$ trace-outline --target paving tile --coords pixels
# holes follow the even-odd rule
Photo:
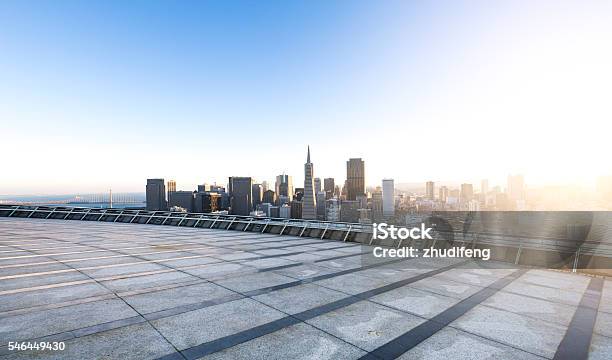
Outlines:
[[[218,360],[231,359],[244,360],[259,359],[282,360],[290,359],[317,360],[356,359],[366,354],[366,352],[348,344],[324,332],[305,324],[297,324],[276,332],[269,334],[205,357],[209,360]]]
[[[552,271],[534,270],[530,270],[518,279],[516,281],[542,286],[552,287],[556,289],[571,291],[575,291],[582,294],[586,289],[590,281],[590,277],[573,274]]]
[[[595,334],[594,334],[592,338],[589,355],[589,360],[609,360],[612,353],[612,337],[607,337]]]
[[[500,291],[485,301],[482,305],[485,305],[519,314],[528,316],[547,321],[556,323],[560,325],[569,326],[577,307],[564,304],[547,301]]]
[[[216,283],[224,287],[240,292],[244,292],[283,284],[295,281],[295,279],[281,275],[268,272],[263,273],[258,273],[228,278],[216,281]]]
[[[612,338],[612,314],[602,312],[598,312],[596,321],[594,329],[594,332],[598,333],[598,334],[607,336]]]
[[[577,306],[580,302],[582,298],[582,294],[574,291],[562,290],[544,286],[534,285],[517,280],[505,287],[503,291],[511,292],[522,295],[530,296],[542,299],[574,306]]]
[[[0,295],[0,311],[6,311],[50,304],[55,304],[67,301],[95,296],[105,295],[111,293],[107,289],[95,283],[89,283],[57,288],[43,289],[13,294]]]
[[[545,357],[552,358],[565,334],[567,327],[547,323],[512,313],[481,306],[477,306],[452,323],[451,326],[506,344],[510,345],[525,351],[540,355]]]
[[[151,322],[171,343],[181,350],[258,326],[276,320],[285,316],[283,313],[250,299],[242,299],[157,320]]]
[[[356,294],[383,286],[393,282],[393,279],[385,280],[362,276],[357,272],[317,281],[314,282],[315,284],[350,294]]]
[[[404,313],[367,301],[362,301],[352,305],[324,314],[307,321],[306,322],[364,350],[371,351],[389,341],[399,336],[422,323],[423,319]]]
[[[346,294],[311,284],[304,284],[293,287],[278,290],[265,294],[253,297],[254,299],[284,312],[290,314],[295,314],[310,309],[347,297]]]
[[[23,341],[85,327],[139,315],[135,311],[119,299],[114,299],[76,305],[2,318],[0,329],[0,342],[11,341]]]
[[[405,286],[400,288],[378,295],[370,299],[370,301],[386,305],[424,317],[431,318],[447,309],[461,300],[420,290],[407,286]]]
[[[445,328],[424,341],[398,358],[402,360],[423,359],[441,360],[456,359],[469,360],[494,359],[541,360],[541,357],[477,336],[450,328]]]
[[[194,304],[234,294],[236,293],[214,284],[207,283],[179,287],[129,296],[124,296],[123,299],[136,309],[140,313],[145,314],[189,304]]]
[[[411,287],[418,289],[435,293],[446,296],[453,297],[459,299],[464,299],[483,289],[481,287],[472,285],[454,281],[433,276],[410,284]]]
[[[197,277],[176,271],[157,274],[125,278],[120,279],[103,281],[101,282],[104,286],[113,291],[118,292],[132,291],[137,290],[173,284],[199,280]]]
[[[332,274],[338,271],[325,267],[319,266],[315,264],[305,264],[303,265],[275,270],[272,272],[282,275],[300,279],[306,279],[321,275],[328,274]]]

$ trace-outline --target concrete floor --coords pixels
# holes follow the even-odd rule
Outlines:
[[[447,359],[543,359],[573,351],[591,359],[612,359],[612,282],[585,276],[546,270],[510,268],[506,263],[465,263],[459,260],[424,259],[372,261],[370,247],[337,241],[232,231],[183,228],[163,226],[32,219],[0,218],[0,359],[199,359],[354,359],[358,358]],[[65,351],[8,351],[7,344],[11,342],[65,341]],[[574,336],[574,331],[590,321],[594,332]],[[581,354],[580,339],[587,341]],[[589,296],[598,298],[594,306]]]

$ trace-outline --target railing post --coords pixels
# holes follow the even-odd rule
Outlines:
[[[234,216],[232,220],[226,228],[226,230],[229,230],[231,226],[236,219],[238,217]]]
[[[140,213],[140,210],[137,210],[136,214],[134,214],[132,220],[131,218],[130,223],[133,223],[138,217]]]
[[[327,223],[326,227],[323,232],[320,238],[320,239],[324,239],[324,237],[329,227],[329,223]]]
[[[184,220],[188,217],[189,213],[186,213],[183,218],[184,219],[181,219],[177,225],[178,226],[180,226]]]
[[[20,205],[17,205],[13,210],[8,216],[9,217],[11,217],[20,207]]]
[[[581,250],[581,246],[579,246],[575,254],[574,265],[573,263],[573,268],[572,272],[575,273],[577,272],[577,270],[579,259],[580,254]]]
[[[172,212],[169,212],[169,213],[166,217],[161,224],[161,225],[165,225],[166,221],[172,216]]]
[[[309,224],[307,221],[306,223],[299,235],[299,237],[303,237],[302,236],[304,232],[308,226]]]
[[[204,215],[205,214],[201,214],[199,218],[195,223],[193,227],[197,227],[197,226],[202,219]]]
[[[349,235],[351,231],[352,227],[352,225],[350,225],[348,230],[343,240],[343,242],[346,242]]]
[[[117,215],[117,216],[114,220],[113,222],[118,222],[116,221],[120,218],[119,217],[123,215],[124,210],[120,210],[120,211]]]
[[[209,228],[213,228],[216,223],[220,217],[221,216],[217,216]]]
[[[517,254],[515,260],[515,265],[518,265],[519,263],[520,258],[522,250],[522,240],[521,238],[517,252]]]
[[[50,212],[49,213],[45,218],[46,219],[47,219],[55,212],[56,208],[55,208]]]
[[[289,223],[289,219],[288,221],[287,219],[284,226],[279,234],[280,235],[282,235],[283,234],[285,229]]]
[[[83,215],[79,220],[81,221],[84,220],[85,217],[90,213],[92,209],[90,207]]]
[[[66,216],[62,219],[65,220],[69,217],[67,216],[70,216],[74,210],[74,208],[70,208],[72,209],[66,214]]]
[[[29,218],[38,210],[39,206],[36,206],[34,210],[30,211],[32,212],[26,217]],[[10,215],[9,216],[10,218]]]
[[[261,233],[264,233],[266,228],[267,228],[267,227],[271,220],[269,219],[267,219],[267,221],[262,230]]]
[[[245,227],[243,230],[244,231],[242,232],[247,231],[248,227],[250,226],[253,221],[253,218],[251,218],[249,222]]]

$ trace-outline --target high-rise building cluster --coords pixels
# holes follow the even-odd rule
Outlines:
[[[461,211],[476,211],[495,210],[500,211],[523,210],[527,210],[527,194],[524,180],[522,175],[509,175],[507,181],[507,185],[504,192],[499,185],[490,189],[488,179],[481,180],[480,187],[477,192],[472,183],[464,183],[454,188],[448,185],[440,186],[436,195],[435,190],[436,186],[434,181],[427,181],[425,184],[425,190],[423,195],[413,194],[402,199],[402,208],[412,211],[429,211],[433,210],[448,211],[460,210]]]
[[[478,189],[471,183],[437,185],[435,181],[427,181],[421,191],[398,191],[393,179],[383,179],[380,186],[366,187],[365,176],[365,161],[360,158],[350,158],[346,163],[346,178],[341,187],[333,177],[322,178],[317,176],[308,146],[304,166],[304,187],[294,187],[293,176],[284,173],[277,176],[273,185],[265,181],[257,182],[251,177],[231,176],[226,186],[203,184],[193,191],[177,190],[177,182],[171,179],[166,183],[161,179],[147,179],[146,190],[147,211],[165,210],[204,213],[216,213],[220,212],[237,215],[356,223],[389,222],[402,222],[416,212],[440,211],[527,210],[527,193],[523,175],[509,175],[505,189],[500,186],[490,186],[487,179],[482,180]],[[612,193],[610,182],[601,181],[602,192]]]
[[[350,158],[346,164],[346,180],[343,187],[338,186],[334,178],[330,177],[325,178],[317,177],[311,157],[310,147],[308,147],[304,169],[304,187],[294,187],[292,175],[284,174],[276,176],[273,189],[266,181],[258,183],[251,177],[229,177],[227,187],[207,184],[198,185],[196,190],[177,190],[176,180],[170,180],[166,183],[161,179],[148,179],[146,188],[147,210],[154,211],[164,210],[205,213],[217,213],[222,212],[230,214],[280,218],[293,218],[298,219],[369,223],[373,221],[391,220],[396,214],[397,199],[393,179],[384,179],[381,185],[370,191],[366,190],[365,175],[365,161],[360,158]]]

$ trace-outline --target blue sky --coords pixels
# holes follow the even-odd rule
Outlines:
[[[287,172],[301,182],[307,144],[311,145],[316,176],[344,179],[346,158],[364,157],[368,184],[377,185],[383,177],[394,177],[397,182],[444,181],[475,181],[484,177],[502,181],[508,173],[523,172],[529,183],[584,182],[610,170],[598,166],[609,149],[604,129],[612,114],[609,106],[612,56],[612,4],[602,1],[583,2],[395,1],[182,1],[0,1],[0,137],[12,154],[2,167],[0,194],[46,193],[142,190],[147,177],[175,178],[183,189],[204,182],[225,182],[228,176],[250,175],[270,182],[276,174]],[[578,164],[568,173],[567,163]]]

